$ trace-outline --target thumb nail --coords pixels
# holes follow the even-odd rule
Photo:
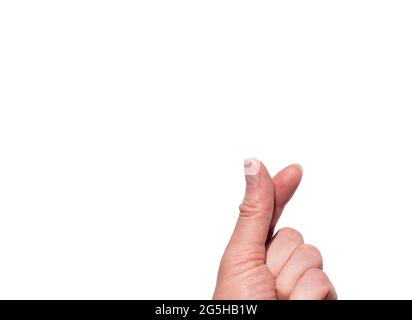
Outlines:
[[[245,176],[246,182],[248,186],[255,186],[258,184],[259,180],[260,161],[256,159],[252,158],[249,158],[244,160],[244,166]]]

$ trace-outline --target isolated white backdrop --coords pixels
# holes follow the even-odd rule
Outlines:
[[[234,224],[244,188],[243,158],[252,156],[261,159],[273,174],[287,164],[297,162],[305,167],[303,183],[279,224],[300,230],[307,241],[319,247],[325,259],[325,269],[336,286],[340,299],[412,298],[412,254],[411,154],[412,61],[412,2],[400,1],[81,1],[1,1],[0,6],[0,298],[211,298],[219,261]]]

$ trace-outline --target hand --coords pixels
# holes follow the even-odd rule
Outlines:
[[[322,258],[318,249],[311,245],[304,243],[303,238],[299,232],[290,228],[284,228],[280,230],[272,237],[275,226],[285,206],[296,190],[302,178],[302,168],[298,165],[292,165],[282,170],[272,179],[264,165],[257,159],[246,159],[245,164],[246,190],[243,202],[240,206],[240,213],[235,229],[223,256],[220,266],[213,299],[337,299],[336,293],[332,284],[322,269]]]

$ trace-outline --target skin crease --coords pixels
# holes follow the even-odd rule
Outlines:
[[[273,237],[273,232],[277,222],[284,208],[295,192],[302,178],[302,167],[298,165],[290,165],[279,172],[275,177],[271,178],[265,166],[260,161],[258,173],[253,176],[247,175],[245,196],[239,208],[240,212],[234,231],[221,260],[213,299],[263,299],[267,300],[284,299],[307,299],[311,300],[338,299],[335,290],[330,280],[322,269],[323,265],[322,256],[317,248],[304,242],[302,235],[297,231],[291,228],[280,229]],[[256,164],[257,160],[245,160],[245,167],[249,167],[251,161]]]

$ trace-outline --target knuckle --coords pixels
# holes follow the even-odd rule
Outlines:
[[[254,217],[264,215],[269,211],[269,208],[265,205],[264,205],[262,201],[255,200],[251,199],[244,199],[242,203],[239,207],[240,216],[245,217]]]
[[[294,229],[289,227],[286,227],[281,229],[277,232],[277,236],[287,238],[292,241],[295,242],[303,244],[303,237],[301,234],[301,233]]]
[[[305,276],[307,276],[311,278],[316,280],[318,282],[322,282],[325,280],[327,280],[325,273],[320,269],[318,268],[309,268],[309,269],[305,271]]]
[[[321,269],[315,268],[310,268],[305,272],[305,276],[307,276],[314,280],[314,283],[316,283],[316,289],[322,296],[326,297],[329,293],[331,289],[331,284],[328,277],[327,276]]]
[[[307,256],[314,260],[319,267],[322,267],[323,265],[323,259],[321,253],[318,248],[310,244],[302,244],[298,249],[306,256]]]

